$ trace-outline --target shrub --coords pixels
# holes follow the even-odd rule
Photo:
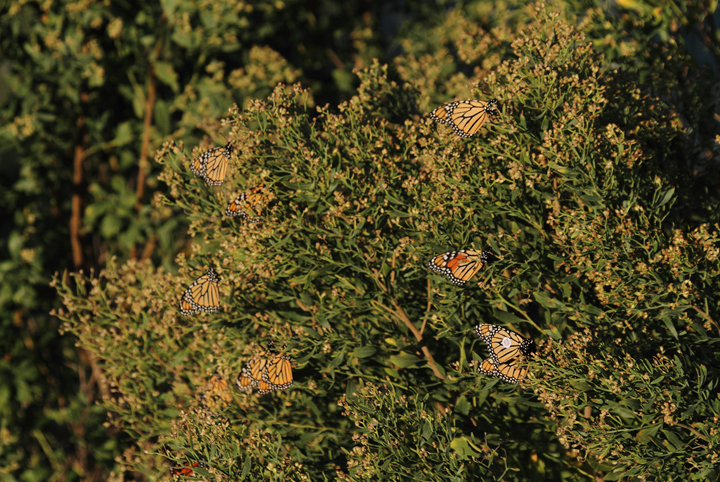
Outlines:
[[[162,458],[208,464],[196,472],[222,480],[363,480],[420,478],[525,480],[579,478],[592,472],[609,480],[633,476],[672,480],[711,476],[717,433],[712,327],[718,314],[718,225],[694,221],[695,212],[716,221],[711,199],[691,195],[717,181],[711,176],[696,182],[678,156],[688,139],[676,112],[662,108],[652,93],[633,85],[631,74],[603,70],[601,57],[573,26],[538,6],[537,18],[512,35],[512,56],[483,78],[472,96],[499,98],[502,115],[475,139],[459,140],[448,127],[433,125],[418,106],[428,97],[412,83],[412,76],[428,68],[405,60],[402,83],[378,63],[358,72],[358,94],[337,107],[311,110],[310,93],[299,86],[278,86],[266,101],[253,101],[245,111],[234,107],[226,123],[239,151],[224,185],[211,189],[189,172],[188,164],[201,150],[185,151],[182,142],[167,142],[157,154],[168,195],[156,195],[157,209],[182,208],[190,221],[191,250],[178,256],[178,277],[147,262],[111,263],[96,277],[75,276],[75,288],[60,278],[55,281],[66,308],[57,313],[85,349],[95,353],[110,390],[104,401],[115,422],[156,459],[138,451],[126,454],[126,467],[159,476]],[[485,354],[470,329],[479,322],[496,322],[547,340],[531,367],[530,392],[478,375],[473,368]],[[296,381],[291,390],[261,397],[231,391],[215,399],[207,382],[216,370],[230,385],[250,356],[270,341],[287,346]],[[496,259],[465,289],[456,288],[425,267],[432,254],[460,247],[491,250]],[[221,276],[222,306],[218,314],[181,318],[176,307],[184,288],[212,262]],[[264,222],[251,225],[221,216],[233,196],[262,182],[270,189]]]

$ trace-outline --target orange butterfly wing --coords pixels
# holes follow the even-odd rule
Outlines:
[[[222,185],[227,171],[228,165],[232,155],[233,150],[232,143],[228,143],[226,146],[213,148],[203,153],[192,162],[190,168],[192,173],[201,178],[209,185],[216,186]]]
[[[493,376],[499,376],[497,371],[496,366],[493,362],[492,358],[488,358],[482,362],[482,364],[478,367],[478,371],[483,374]]]
[[[181,314],[185,316],[191,315],[198,312],[216,312],[219,307],[219,292],[218,285],[219,279],[213,267],[209,267],[207,273],[199,278],[188,287],[181,298],[180,306]]]
[[[491,356],[477,370],[486,375],[496,376],[509,383],[518,383],[527,375],[529,368],[524,365],[518,365],[527,357],[537,350],[533,340],[496,325],[488,324],[480,324],[475,327],[475,332],[488,346]]]
[[[432,111],[430,115],[433,120],[439,123],[446,124],[450,124],[450,118],[449,113],[446,107],[451,104],[445,104],[438,107]]]
[[[526,377],[529,369],[526,365],[521,366],[517,365],[518,360],[513,361],[515,362],[504,364],[499,364],[496,368],[500,378],[507,382],[516,384]]]
[[[188,463],[182,464],[177,464],[172,467],[170,471],[171,475],[176,476],[188,477],[193,476],[195,472],[193,468],[199,467],[206,468],[206,465],[198,462]]]
[[[239,216],[249,222],[258,222],[262,221],[260,209],[260,205],[266,201],[267,197],[263,193],[264,185],[262,184],[242,193],[232,202],[227,206],[225,216]]]
[[[277,354],[269,363],[266,371],[263,375],[263,380],[274,386],[274,390],[285,390],[293,384],[292,369],[289,356]]]
[[[465,100],[448,103],[433,110],[430,117],[437,122],[450,125],[459,136],[465,138],[475,135],[490,117],[497,114],[497,100],[493,99],[487,102],[472,100]]]
[[[428,266],[434,271],[444,275],[454,284],[461,286],[468,281],[487,264],[489,252],[484,251],[480,253],[474,250],[458,250],[456,251],[451,251],[435,256],[429,261]]]

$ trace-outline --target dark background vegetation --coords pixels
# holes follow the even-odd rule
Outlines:
[[[50,284],[51,274],[68,272],[102,269],[114,257],[116,265],[145,260],[174,273],[177,253],[190,253],[186,211],[176,206],[164,209],[151,203],[158,193],[167,193],[168,187],[157,179],[163,167],[153,161],[155,151],[166,141],[183,142],[186,150],[224,143],[220,121],[236,103],[241,111],[251,99],[268,97],[277,83],[300,83],[309,90],[303,105],[335,106],[352,98],[361,82],[352,70],[372,67],[374,58],[389,66],[389,78],[413,86],[413,107],[377,105],[376,114],[401,125],[394,112],[423,114],[442,102],[471,94],[469,83],[483,82],[507,60],[517,60],[516,33],[534,20],[525,3],[360,1],[332,2],[164,2],[4,2],[0,4],[0,302],[0,474],[4,480],[106,480],[110,475],[141,480],[154,477],[159,472],[144,473],[131,463],[137,446],[152,448],[141,429],[129,430],[124,423],[108,423],[107,404],[112,399],[94,350],[76,347],[76,335],[59,333],[60,322],[49,313],[63,305]],[[551,7],[587,37],[614,86],[646,96],[676,122],[667,144],[651,138],[644,150],[656,147],[667,163],[651,167],[639,179],[651,184],[653,172],[670,174],[672,185],[661,186],[649,226],[662,226],[657,243],[672,239],[674,228],[690,232],[702,223],[718,223],[718,82],[720,71],[720,17],[711,2],[564,2]],[[648,105],[615,104],[621,93],[604,92],[621,132],[651,135],[637,125],[636,112],[650,112]],[[589,471],[609,472],[612,467],[574,463],[563,474],[560,461],[547,474],[580,479]],[[567,354],[559,348],[546,354],[555,364],[547,372],[571,365],[582,349]],[[689,308],[699,320],[718,320],[719,307],[711,304]],[[525,116],[529,131],[546,131],[542,112]],[[712,326],[696,351],[712,354],[717,337]],[[666,320],[683,313],[670,306],[656,318],[682,339]],[[407,400],[369,393],[408,410]],[[511,78],[502,87],[507,102],[516,95]],[[658,429],[650,423],[650,431],[637,436],[634,443],[657,436]],[[711,301],[717,280],[709,275],[708,291],[700,298]],[[523,445],[528,465],[538,457]],[[537,391],[545,403],[549,396],[539,383]],[[412,411],[423,405],[423,399],[411,399]],[[698,387],[716,398],[714,387]],[[545,438],[556,429],[537,430]],[[650,187],[637,189],[652,198]],[[565,371],[556,377],[574,379]],[[674,449],[683,454],[683,440]],[[682,391],[674,384],[665,391]],[[459,412],[470,410],[460,402]],[[498,462],[486,462],[494,471]]]

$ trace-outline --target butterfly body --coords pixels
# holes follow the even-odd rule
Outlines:
[[[200,312],[216,312],[219,307],[219,294],[218,283],[220,280],[213,267],[209,267],[207,273],[199,278],[190,285],[184,293],[180,302],[181,315],[188,316]]]
[[[225,212],[226,216],[234,217],[239,216],[244,220],[252,223],[256,223],[262,221],[260,214],[260,206],[267,198],[263,193],[264,185],[261,184],[244,192],[237,196],[235,200],[228,205]]]
[[[481,324],[474,328],[475,332],[488,346],[490,353],[490,358],[486,359],[477,370],[483,374],[498,377],[509,383],[518,383],[527,375],[528,367],[517,365],[536,351],[536,346],[533,340],[496,325],[488,324]]]
[[[195,159],[191,164],[191,172],[205,181],[208,185],[215,186],[222,185],[227,172],[227,168],[233,152],[233,148],[232,143],[228,143],[225,147],[217,147],[204,152]]]
[[[462,286],[468,281],[487,264],[489,257],[489,253],[485,251],[481,252],[473,250],[458,250],[456,251],[451,251],[435,256],[429,261],[428,266],[434,271],[444,275],[454,284],[458,286]]]
[[[475,100],[470,100],[458,101],[447,103],[433,110],[430,115],[434,121],[451,126],[460,137],[467,138],[476,134],[489,118],[497,114],[497,99],[492,99],[487,102]]]

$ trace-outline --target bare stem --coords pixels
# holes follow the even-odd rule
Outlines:
[[[73,185],[74,191],[72,197],[72,207],[70,225],[70,232],[73,260],[75,267],[80,268],[83,262],[83,248],[80,240],[82,199],[80,192],[83,180],[83,163],[85,156],[85,141],[84,116],[81,116],[77,122],[80,132],[80,142],[75,146],[73,168]],[[86,94],[81,93],[81,99]]]

